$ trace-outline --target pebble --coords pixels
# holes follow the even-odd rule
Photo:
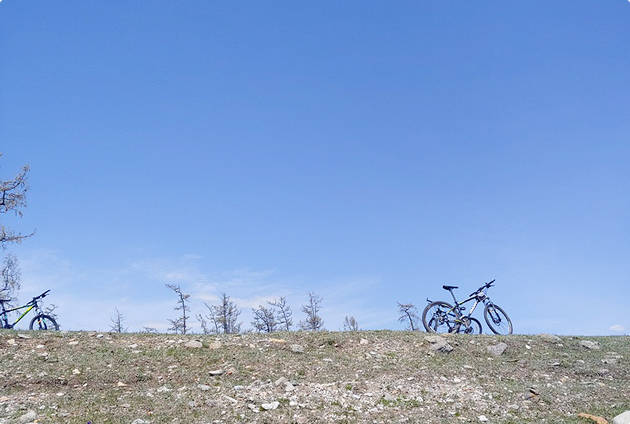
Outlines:
[[[582,347],[592,350],[597,350],[601,349],[600,344],[597,342],[592,341],[588,340],[583,340],[578,344]]]
[[[291,346],[291,351],[295,353],[304,353],[304,346],[296,344],[292,345]]]
[[[18,421],[21,423],[28,423],[33,421],[36,420],[37,416],[36,412],[30,410],[27,412],[21,416],[20,416]]]
[[[626,411],[621,414],[614,417],[612,421],[612,424],[630,424],[630,411]]]
[[[491,354],[495,356],[500,356],[504,353],[507,348],[508,347],[506,343],[501,342],[495,345],[492,345],[487,347],[487,351]]]
[[[273,401],[275,402],[268,403],[264,403],[260,406],[265,410],[274,410],[278,408],[279,406],[279,402],[277,401]]]
[[[203,346],[204,345],[200,342],[196,340],[191,340],[184,344],[186,345],[183,346],[190,348],[202,348]]]

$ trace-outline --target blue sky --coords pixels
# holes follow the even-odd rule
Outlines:
[[[22,300],[49,288],[64,329],[107,330],[117,307],[132,331],[148,326],[166,330],[176,298],[164,285],[179,284],[191,297],[192,314],[201,313],[225,291],[242,310],[243,327],[250,327],[251,308],[285,295],[298,322],[309,291],[322,295],[325,328],[339,330],[346,315],[353,315],[364,329],[400,329],[396,302],[413,302],[421,311],[427,298],[448,300],[443,284],[459,285],[462,297],[492,278],[498,282],[489,295],[510,313],[517,333],[626,334],[630,325],[628,278],[630,271],[630,77],[630,3],[626,1],[433,1],[107,2],[3,0],[0,9],[0,179],[12,178],[27,162],[31,166],[28,206],[22,219],[3,216],[2,221],[25,233],[36,230],[36,236],[12,248],[22,267]]]

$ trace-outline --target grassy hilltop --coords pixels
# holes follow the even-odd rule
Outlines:
[[[502,336],[445,335],[441,341],[421,332],[382,331],[211,335],[129,334],[85,332],[26,332],[0,331],[0,423],[122,423],[126,424],[189,423],[501,423],[593,423],[577,415],[583,412],[610,418],[630,408],[630,337],[564,337],[524,335]]]

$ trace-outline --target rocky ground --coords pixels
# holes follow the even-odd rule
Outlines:
[[[594,423],[594,419],[577,416],[582,412],[610,419],[630,409],[630,337],[559,337],[548,335],[490,336],[458,335],[437,336],[418,332],[389,331],[250,334],[219,336],[213,335],[119,334],[79,332],[19,332],[3,330],[0,334],[0,423],[117,423],[132,424],[169,423]]]

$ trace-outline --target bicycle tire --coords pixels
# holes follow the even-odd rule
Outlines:
[[[484,317],[487,324],[493,333],[503,335],[512,334],[513,330],[513,326],[511,321],[506,312],[500,307],[491,303],[485,306],[484,313]]]
[[[448,316],[447,312],[454,308],[453,306],[446,302],[440,301],[436,301],[428,304],[423,311],[422,318],[423,325],[427,332],[436,333],[445,333],[452,332],[455,328],[455,322]],[[459,318],[459,311],[454,309],[454,318]]]
[[[34,317],[30,323],[29,330],[46,330],[57,331],[59,330],[59,326],[55,320],[55,319],[48,315],[41,314]]]
[[[462,317],[461,320],[462,321],[458,329],[458,333],[465,334],[482,334],[482,326],[480,322],[476,319],[472,317]]]

